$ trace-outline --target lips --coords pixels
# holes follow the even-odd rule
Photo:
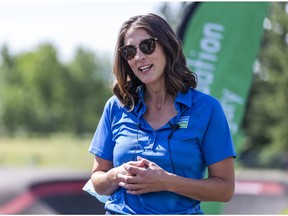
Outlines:
[[[145,72],[151,69],[153,65],[151,64],[152,65],[148,65],[142,66],[138,68],[141,72]]]

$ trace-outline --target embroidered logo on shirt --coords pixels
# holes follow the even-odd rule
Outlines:
[[[187,128],[188,126],[188,124],[190,116],[181,116],[178,121],[177,123],[180,127],[178,128]]]

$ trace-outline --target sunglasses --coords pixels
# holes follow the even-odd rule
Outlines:
[[[149,39],[142,40],[139,45],[140,46],[136,47],[132,45],[126,45],[119,48],[119,51],[123,58],[127,59],[125,60],[130,60],[134,59],[137,53],[137,48],[139,47],[140,50],[145,54],[149,55],[153,53],[155,51],[157,38],[147,38]]]

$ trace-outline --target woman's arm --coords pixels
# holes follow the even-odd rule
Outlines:
[[[166,191],[174,192],[200,201],[220,201],[227,202],[233,197],[235,183],[234,172],[234,162],[232,157],[223,160],[208,167],[208,178],[199,180],[182,177],[167,172],[154,163],[145,159],[140,158],[138,162],[141,162],[141,166],[128,163],[123,166],[129,172],[135,174],[132,176],[118,175],[118,177],[121,181],[119,185],[127,189],[127,192],[133,194],[140,194],[149,192]]]
[[[92,174],[91,179],[95,190],[98,194],[103,195],[111,195],[119,186],[119,182],[121,181],[117,178],[117,174],[120,173],[124,174],[127,173],[123,168],[121,165],[121,167],[113,168],[113,162],[108,160],[103,159],[97,156],[95,156],[94,163],[92,170]]]
[[[167,190],[201,201],[216,201],[227,202],[233,197],[235,185],[234,168],[234,159],[231,157],[223,160],[217,163],[213,164],[208,167],[208,178],[201,180],[195,180],[181,177],[173,175],[169,177],[166,186],[168,188]]]

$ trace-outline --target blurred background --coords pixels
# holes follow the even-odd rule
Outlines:
[[[94,158],[87,151],[106,101],[111,95],[113,54],[118,32],[122,23],[132,16],[152,12],[163,16],[177,32],[187,10],[193,2],[137,1],[6,1],[0,0],[0,177],[0,214],[104,214],[103,204],[81,190],[89,178]],[[222,205],[209,203],[203,207],[211,214],[288,214],[288,103],[288,2],[270,2],[267,15],[263,22],[263,34],[253,69],[252,81],[241,125],[241,142],[237,143],[236,176],[235,196],[230,202]]]

